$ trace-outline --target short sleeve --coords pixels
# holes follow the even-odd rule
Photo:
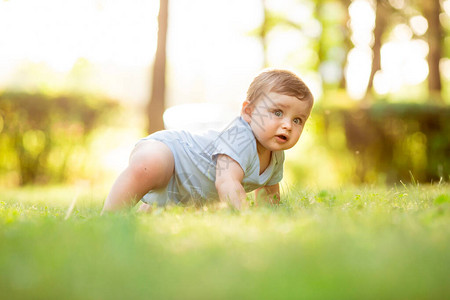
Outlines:
[[[229,125],[226,129],[219,133],[213,144],[213,148],[211,154],[213,161],[216,162],[217,156],[221,154],[227,155],[239,164],[245,173],[249,171],[249,168],[254,165],[256,159],[252,153],[255,153],[255,138],[248,124],[240,118],[238,118]]]
[[[274,185],[278,183],[282,180],[283,176],[283,168],[285,156],[284,155],[284,151],[280,151],[275,153],[274,157],[275,161],[273,172],[271,177],[266,184],[266,186],[269,186]]]

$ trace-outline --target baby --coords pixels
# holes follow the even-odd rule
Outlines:
[[[201,203],[217,199],[239,210],[246,205],[246,193],[255,190],[256,199],[263,199],[271,203],[280,203],[279,184],[283,176],[284,151],[294,146],[299,139],[313,106],[313,96],[305,83],[292,72],[284,70],[266,70],[253,79],[247,92],[247,97],[242,106],[241,115],[222,131],[208,131],[196,134],[184,131],[165,130],[154,133],[138,142],[130,156],[128,166],[117,178],[104,204],[103,211],[114,211],[133,206],[139,201],[143,202],[139,210],[148,211],[153,204],[164,205],[171,203],[180,204],[192,201]]]

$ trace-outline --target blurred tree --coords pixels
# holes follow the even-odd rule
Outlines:
[[[320,23],[321,25],[321,33],[315,43],[318,59],[317,64],[319,65],[327,61],[327,49],[326,44],[329,40],[327,36],[327,29],[326,31],[327,26],[326,22],[323,17],[322,11],[325,10],[324,0],[316,0],[315,11],[314,15]],[[315,66],[317,67],[315,68],[320,70],[320,66]],[[321,78],[326,77],[323,73]]]
[[[279,25],[286,25],[293,28],[300,29],[299,25],[291,21],[284,16],[273,12],[267,7],[266,0],[261,0],[261,4],[263,12],[263,20],[260,26],[254,30],[249,34],[257,36],[260,38],[263,50],[263,67],[266,68],[270,66],[270,64],[267,53],[268,45],[268,41],[267,37],[272,29]]]
[[[387,0],[377,0],[375,10],[375,25],[373,34],[374,38],[372,49],[373,54],[372,59],[371,71],[366,92],[366,96],[365,98],[367,101],[367,97],[372,91],[374,77],[377,71],[381,70],[381,55],[382,39],[388,23],[388,16],[393,12]]]
[[[153,69],[151,98],[147,106],[148,124],[148,133],[152,133],[164,129],[163,116],[165,106],[166,58],[166,43],[168,23],[168,0],[160,0],[160,5],[158,19],[158,40]]]
[[[390,27],[394,27],[396,22],[400,22],[409,25],[408,22],[411,17],[421,12],[427,20],[428,24],[427,37],[427,42],[429,47],[428,62],[429,73],[428,76],[428,88],[431,101],[442,102],[443,100],[441,93],[442,88],[439,65],[442,55],[442,48],[443,30],[440,21],[441,6],[438,0],[421,1],[413,0],[408,1],[403,4],[403,9],[393,7],[391,1],[383,0],[375,0],[376,18],[374,32],[374,42],[372,47],[373,55],[371,71],[366,96],[372,92],[373,82],[376,72],[381,69],[381,51],[383,35]]]
[[[267,36],[268,32],[270,29],[270,18],[268,17],[269,13],[268,8],[267,10],[266,2],[265,0],[261,0],[262,4],[263,14],[263,21],[261,25],[259,34],[261,41],[263,49],[263,67],[266,68],[270,65],[269,64],[267,54]]]
[[[351,2],[350,0],[316,0],[315,11],[315,16],[321,27],[321,33],[315,42],[319,59],[318,63],[318,67],[323,79],[324,90],[329,90],[335,88],[345,88],[345,80],[344,71],[348,52],[351,48],[351,44],[349,32],[347,24],[349,20],[348,7]]]
[[[343,42],[342,48],[344,51],[344,58],[341,65],[342,67],[342,71],[344,72],[346,61],[345,57],[346,58],[348,55],[349,50],[350,52],[351,47],[350,32],[349,34],[348,26],[350,19],[348,8],[351,3],[352,0],[339,0],[339,1],[344,8],[344,14],[339,25],[339,27],[341,30],[344,37]],[[339,88],[341,89],[345,89],[346,85],[346,80],[344,75],[343,73],[339,84]]]
[[[348,10],[351,0],[328,0],[298,1],[298,4],[303,1],[303,10],[306,4],[314,8],[314,20],[302,19],[293,19],[292,14],[277,7],[277,11],[273,11],[268,4],[266,0],[261,0],[261,5],[263,12],[263,20],[260,26],[252,31],[251,34],[258,37],[261,42],[263,50],[263,66],[268,68],[271,64],[267,56],[268,42],[268,35],[278,29],[288,30],[293,29],[297,31],[309,40],[309,48],[313,49],[316,55],[305,62],[292,61],[288,62],[298,69],[307,69],[321,72],[323,80],[324,90],[329,90],[335,88],[345,88],[345,82],[344,72],[347,54],[351,47],[350,36],[348,30],[348,25],[349,17]]]
[[[424,16],[427,20],[428,23],[427,40],[429,46],[428,61],[429,72],[428,79],[428,87],[431,99],[438,102],[443,102],[441,91],[442,87],[441,82],[439,65],[442,55],[442,44],[443,32],[440,21],[441,6],[439,0],[429,0],[425,1],[421,1]]]

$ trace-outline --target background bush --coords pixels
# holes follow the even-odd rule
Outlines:
[[[0,172],[4,174],[16,173],[20,185],[32,183],[61,182],[67,179],[68,174],[77,166],[69,166],[69,160],[73,165],[81,162],[75,157],[85,149],[89,137],[98,124],[105,122],[118,107],[117,103],[110,99],[87,95],[50,95],[41,93],[5,92],[0,95],[0,147],[1,151],[0,166]]]
[[[430,104],[400,103],[385,103],[381,102],[365,107],[339,108],[324,109],[319,107],[316,112],[323,128],[322,141],[333,154],[346,160],[348,164],[353,165],[353,174],[350,174],[350,181],[357,183],[381,183],[395,183],[401,181],[413,181],[428,182],[449,179],[450,169],[450,107]]]
[[[287,173],[295,183],[330,186],[334,184],[363,183],[385,183],[390,184],[414,180],[425,183],[449,180],[450,166],[450,107],[430,104],[396,103],[378,102],[372,105],[355,107],[346,102],[346,106],[317,105],[314,109],[311,121],[307,128],[310,138],[302,137],[299,152],[293,152],[286,166]],[[0,181],[10,183],[23,185],[33,183],[59,183],[75,178],[79,178],[81,173],[93,177],[99,174],[98,165],[88,169],[91,140],[103,144],[121,138],[110,134],[98,137],[102,130],[98,130],[100,125],[110,126],[112,115],[116,121],[119,117],[119,105],[113,100],[85,94],[51,95],[42,93],[7,92],[0,94]],[[97,160],[104,151],[91,154]],[[116,133],[122,126],[109,130]],[[106,148],[117,147],[117,143]]]

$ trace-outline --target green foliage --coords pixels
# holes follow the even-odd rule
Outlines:
[[[4,299],[443,299],[450,297],[450,224],[449,185],[442,184],[431,186],[403,185],[393,188],[368,188],[310,191],[291,190],[279,207],[260,206],[238,213],[209,206],[199,208],[174,206],[156,210],[152,215],[142,215],[130,212],[98,216],[104,193],[93,187],[81,189],[72,215],[65,220],[67,209],[77,193],[76,188],[47,188],[28,187],[24,189],[0,191],[0,292]]]
[[[0,170],[4,173],[17,172],[20,185],[32,183],[53,181],[58,182],[64,181],[71,170],[68,163],[81,148],[86,145],[89,136],[100,122],[104,122],[106,117],[117,108],[117,103],[107,99],[84,95],[64,95],[30,94],[22,92],[5,92],[0,95],[0,125],[0,146],[2,154],[0,161]]]
[[[368,107],[323,110],[319,108],[316,113],[320,115],[324,124],[324,142],[330,151],[341,154],[341,158],[347,157],[349,164],[355,166],[352,181],[356,183],[365,182],[372,183],[382,181],[393,184],[402,181],[436,182],[442,179],[447,180],[450,173],[450,113],[450,107],[427,104],[399,104],[377,103]]]

